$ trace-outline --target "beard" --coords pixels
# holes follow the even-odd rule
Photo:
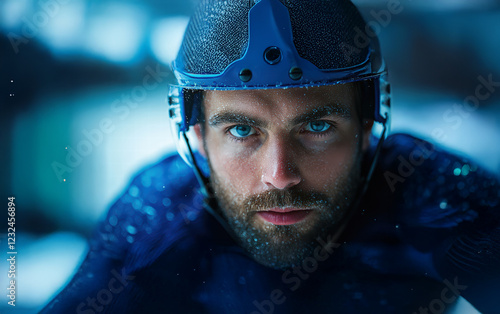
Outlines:
[[[283,190],[275,189],[248,196],[244,196],[230,189],[232,185],[221,178],[212,169],[210,160],[208,160],[211,171],[210,182],[219,206],[218,211],[229,225],[240,245],[260,264],[276,269],[284,269],[301,265],[305,258],[313,256],[314,251],[319,245],[317,238],[326,239],[334,235],[344,221],[347,211],[356,209],[350,208],[355,198],[360,184],[361,162],[360,154],[357,155],[351,167],[342,167],[342,171],[335,181],[323,191],[304,190],[298,186]],[[302,209],[313,209],[308,217],[298,223],[289,225],[277,225],[267,222],[259,221],[258,212],[277,207],[281,208],[292,207]]]

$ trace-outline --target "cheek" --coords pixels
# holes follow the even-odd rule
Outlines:
[[[250,194],[251,188],[258,181],[256,169],[257,169],[256,165],[252,162],[252,158],[248,154],[235,152],[235,149],[229,149],[223,144],[212,143],[215,144],[207,147],[212,169],[226,189],[228,189],[239,194],[246,195]]]
[[[346,174],[353,166],[357,152],[358,143],[353,136],[353,139],[340,142],[334,144],[322,151],[312,155],[304,155],[301,161],[300,173],[305,182],[309,182],[309,184],[318,188],[323,188],[324,185],[332,185],[340,177]]]

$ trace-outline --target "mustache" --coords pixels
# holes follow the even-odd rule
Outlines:
[[[244,206],[251,211],[262,211],[270,208],[279,207],[292,207],[304,209],[309,209],[315,207],[331,207],[331,203],[329,199],[325,194],[317,192],[300,190],[294,189],[280,190],[274,189],[276,190],[270,190],[254,195],[247,197],[243,202]]]

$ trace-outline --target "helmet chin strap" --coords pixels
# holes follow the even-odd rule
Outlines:
[[[197,163],[192,149],[188,138],[185,132],[183,132],[183,138],[187,146],[189,154],[195,175],[200,185],[200,188],[201,192],[205,198],[208,198],[213,197],[213,192],[211,188],[210,189],[210,184],[209,179],[204,176],[203,175],[200,168]]]
[[[368,172],[366,176],[362,179],[362,183],[358,189],[355,195],[355,201],[351,205],[339,228],[330,240],[334,243],[339,239],[349,224],[349,223],[358,210],[361,202],[367,190],[380,155],[381,149],[385,140],[386,133],[388,128],[387,124],[388,118],[383,123],[383,129],[382,133],[375,150]]]
[[[374,171],[381,151],[381,149],[385,140],[386,135],[388,127],[387,124],[388,119],[387,118],[383,124],[383,130],[375,150],[372,161],[369,168],[367,175],[364,179],[364,181],[360,196],[362,196],[365,194]]]
[[[213,189],[211,188],[209,179],[203,175],[200,168],[197,163],[188,138],[183,131],[183,137],[186,143],[193,167],[195,175],[200,185],[200,190],[204,198],[204,207],[221,225],[232,238],[238,243],[239,241],[237,236],[224,218],[215,210],[217,203]],[[357,211],[362,199],[366,192],[377,163],[385,138],[388,126],[387,125],[387,116],[383,126],[383,130],[375,150],[367,175],[362,179],[362,183],[358,189],[355,197],[355,201],[351,204],[350,208],[332,239],[334,243],[343,233],[350,221]]]
[[[204,197],[204,207],[219,223],[231,237],[235,242],[239,242],[238,238],[232,229],[227,222],[221,215],[220,213],[215,210],[217,203],[213,189],[211,187],[209,179],[203,175],[200,168],[197,163],[192,149],[188,138],[185,132],[183,132],[183,137],[186,143],[193,168],[193,170],[198,181],[200,186],[200,191]]]

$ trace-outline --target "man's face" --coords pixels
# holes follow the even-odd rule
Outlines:
[[[319,87],[259,90],[207,91],[204,98],[205,130],[203,134],[196,128],[199,137],[203,144],[201,151],[207,156],[211,170],[211,182],[222,213],[246,250],[260,263],[275,268],[283,268],[300,264],[304,258],[311,256],[316,246],[318,237],[325,239],[336,232],[353,199],[360,180],[360,168],[361,152],[368,144],[368,127],[362,129],[355,108],[356,90],[352,84]]]

